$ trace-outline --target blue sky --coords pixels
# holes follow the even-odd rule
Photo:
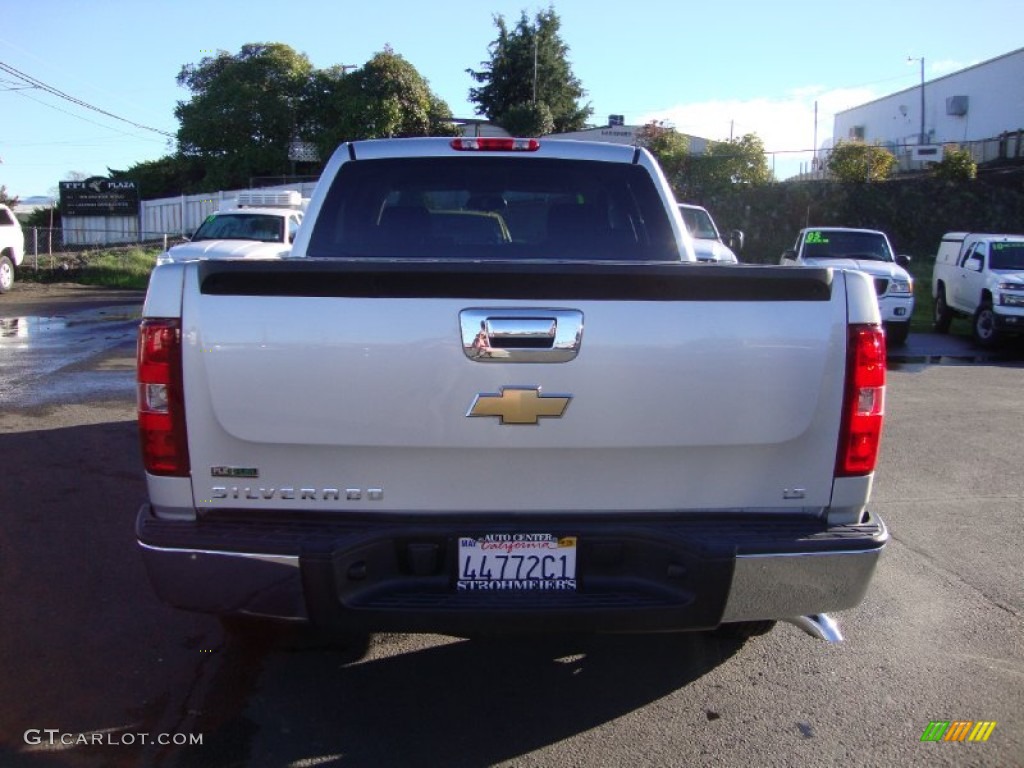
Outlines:
[[[684,132],[716,140],[755,132],[774,155],[775,174],[784,179],[809,160],[815,134],[814,105],[818,102],[817,144],[831,136],[834,113],[920,83],[920,65],[907,57],[925,57],[926,81],[1020,48],[1023,13],[1018,0],[977,0],[954,9],[928,0],[864,0],[857,4],[734,0],[719,4],[657,0],[635,3],[604,0],[554,0],[573,71],[582,83],[599,125],[611,114],[624,114],[629,125],[664,119]],[[0,61],[72,96],[132,122],[174,134],[174,105],[190,95],[174,81],[180,68],[219,48],[234,53],[249,42],[283,42],[306,54],[314,65],[363,64],[387,44],[412,63],[459,118],[475,116],[467,92],[474,84],[465,69],[480,67],[496,34],[492,16],[501,14],[514,23],[524,9],[531,17],[548,3],[396,0],[389,2],[205,2],[43,0],[6,4],[0,35]],[[168,153],[168,139],[23,85],[0,71],[0,184],[19,197],[47,194],[72,172],[99,175]]]

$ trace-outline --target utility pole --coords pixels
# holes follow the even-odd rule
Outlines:
[[[817,136],[818,120],[818,102],[817,99],[814,103],[814,122],[813,133],[812,156],[811,166],[812,172],[818,170],[819,163],[818,162]]]
[[[907,62],[920,61],[920,120],[919,145],[923,145],[926,143],[925,120],[925,57],[908,57]]]

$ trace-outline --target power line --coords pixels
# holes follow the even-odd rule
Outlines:
[[[17,95],[35,102],[46,107],[99,127],[112,131],[117,134],[123,136],[130,136],[141,139],[143,138],[134,133],[123,131],[95,121],[48,103],[40,99],[34,98],[26,93],[18,91]],[[9,142],[5,142],[5,144],[14,145]],[[153,140],[148,138],[144,140]]]
[[[30,61],[30,67],[39,70],[40,64],[45,74],[63,83],[67,83],[75,90],[82,92],[84,86],[97,103],[106,103],[111,110],[115,105],[119,112],[123,109],[131,113],[136,111],[139,106],[145,106],[132,97],[132,93],[124,91],[119,87],[117,78],[108,79],[111,90],[102,87],[104,83],[89,75],[87,70],[69,70],[67,66],[47,55],[42,58],[35,54],[36,48],[27,49],[2,35],[4,30],[0,29],[0,52],[10,49],[12,56]]]
[[[0,62],[0,70],[17,78],[31,87],[39,89],[79,106],[133,126],[139,129],[157,133],[172,139],[177,136],[163,130],[144,125],[120,116],[77,98],[29,75],[3,62]]]

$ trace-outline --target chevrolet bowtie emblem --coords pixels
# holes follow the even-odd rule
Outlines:
[[[471,417],[498,417],[500,424],[538,424],[539,418],[559,418],[564,414],[572,395],[541,395],[541,387],[503,387],[500,393],[482,393],[477,395],[467,415]]]

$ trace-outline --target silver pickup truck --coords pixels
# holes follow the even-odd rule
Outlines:
[[[402,139],[346,143],[337,150],[318,185],[290,258],[275,261],[213,260],[159,265],[152,275],[139,337],[139,421],[149,494],[137,517],[137,535],[154,588],[166,602],[188,610],[293,620],[358,632],[652,631],[733,628],[754,632],[786,618],[829,640],[840,636],[825,612],[853,607],[864,597],[888,532],[868,508],[884,413],[885,342],[873,285],[859,270],[698,265],[668,184],[650,153],[633,147],[531,139]]]

